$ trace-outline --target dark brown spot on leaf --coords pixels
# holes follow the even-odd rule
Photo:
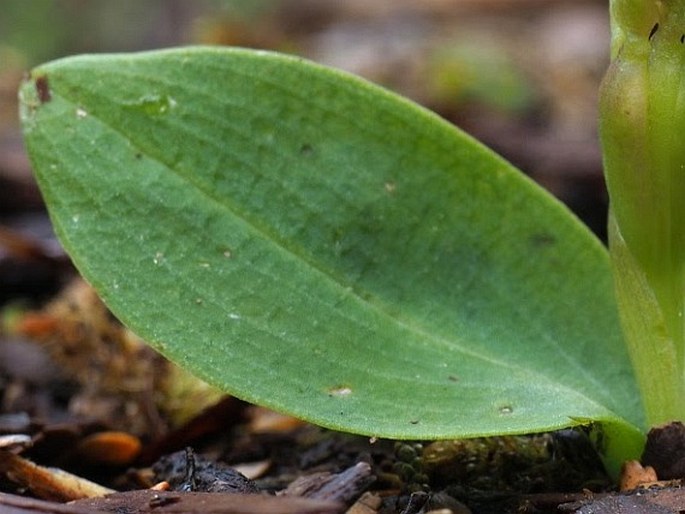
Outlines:
[[[46,76],[40,76],[35,79],[36,91],[39,99],[42,104],[49,102],[51,99],[51,93],[49,87],[48,80]]]
[[[534,248],[538,248],[551,246],[556,243],[556,238],[553,234],[545,233],[533,233],[529,238],[530,243]]]

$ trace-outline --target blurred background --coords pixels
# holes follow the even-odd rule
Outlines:
[[[15,282],[30,280],[47,293],[33,262],[28,278],[22,275],[21,256],[37,252],[53,257],[62,252],[52,236],[22,145],[17,113],[16,91],[24,73],[38,63],[76,53],[133,51],[189,44],[233,45],[276,50],[295,54],[363,76],[423,104],[495,149],[571,207],[600,237],[605,238],[606,200],[597,135],[597,90],[609,57],[608,1],[604,0],[121,0],[0,0],[0,302],[12,293]]]

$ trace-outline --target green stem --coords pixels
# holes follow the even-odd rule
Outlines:
[[[603,145],[605,170],[611,203],[610,248],[614,265],[619,309],[642,394],[648,423],[655,424],[685,417],[685,322],[683,316],[685,302],[685,0],[614,0],[611,5],[612,23],[612,62],[602,86],[600,131]]]

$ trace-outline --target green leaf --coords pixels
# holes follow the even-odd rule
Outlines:
[[[361,80],[293,57],[236,49],[192,48],[128,55],[84,56],[61,60],[36,68],[22,89],[22,113],[27,146],[59,236],[78,267],[118,317],[165,355],[208,381],[240,397],[337,429],[393,438],[442,438],[542,431],[596,420],[609,423],[634,443],[643,424],[640,400],[619,327],[606,250],[565,208],[503,160],[438,117],[409,102]]]

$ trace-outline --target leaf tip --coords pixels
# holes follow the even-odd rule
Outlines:
[[[40,75],[36,77],[35,76],[34,80],[37,97],[41,104],[47,103],[51,100],[52,96],[48,80],[47,75]]]
[[[28,131],[32,126],[31,120],[37,109],[42,105],[52,100],[52,94],[47,76],[43,73],[41,74],[27,73],[22,82],[19,92],[20,117],[24,125],[24,129]]]

